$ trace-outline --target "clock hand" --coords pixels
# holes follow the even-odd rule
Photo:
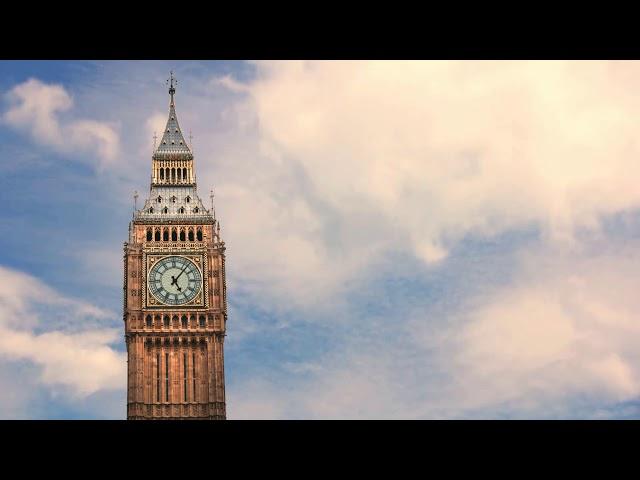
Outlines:
[[[177,283],[177,278],[173,276],[171,276],[172,280],[171,285],[173,285],[175,284],[179,292],[180,290],[181,292],[181,288]]]
[[[173,285],[175,284],[178,291],[179,291],[183,290],[181,288],[177,283],[177,281],[187,268],[188,266],[188,264],[187,264],[176,278],[172,276],[172,281],[171,285]]]
[[[178,279],[187,268],[188,266],[188,264],[186,265],[185,266],[176,279],[175,278],[176,282],[177,282]]]

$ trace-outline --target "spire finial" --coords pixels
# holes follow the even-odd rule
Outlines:
[[[216,220],[215,205],[214,203],[215,191],[213,188],[210,192],[211,206],[211,208],[213,212],[213,217],[215,223]]]
[[[134,190],[134,196],[133,194],[134,202],[134,217],[137,210],[137,200],[139,195],[138,194],[137,190]]]
[[[155,153],[157,140],[157,135],[155,131],[154,130],[154,136],[153,134],[154,143],[153,150]]]
[[[171,97],[171,104],[175,103],[174,102],[173,98],[176,90],[175,87],[177,85],[177,81],[174,76],[172,69],[170,72],[170,77],[171,78],[167,79],[167,83],[169,86],[169,93]]]

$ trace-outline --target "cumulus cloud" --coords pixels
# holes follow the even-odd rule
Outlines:
[[[232,418],[390,418],[496,416],[572,417],[581,402],[606,415],[615,415],[615,403],[637,399],[639,387],[636,316],[637,266],[632,245],[612,247],[603,222],[618,214],[637,210],[640,199],[637,132],[639,64],[631,62],[344,62],[256,62],[254,78],[241,82],[229,75],[198,83],[215,95],[191,97],[187,89],[178,90],[177,109],[183,128],[201,129],[195,143],[199,190],[204,197],[209,185],[216,185],[217,208],[227,249],[231,317],[229,341],[250,342],[264,335],[265,325],[251,317],[258,308],[276,317],[288,335],[286,320],[303,323],[316,319],[343,324],[328,352],[304,357],[297,368],[293,361],[285,374],[257,380],[245,371],[243,381],[229,377],[229,413]],[[70,99],[62,87],[34,104],[17,96],[3,119],[53,144],[69,126]],[[499,285],[492,260],[467,249],[464,241],[521,231],[541,232]],[[368,314],[394,297],[399,305],[416,297],[450,295],[446,282],[459,282],[448,270],[461,256],[485,270],[475,274],[476,284],[438,309],[425,301],[410,312],[390,312],[376,324]],[[152,107],[129,125],[128,132],[160,130],[167,118]],[[87,338],[65,331],[63,314],[54,330],[68,335],[67,341],[108,348],[108,334]],[[37,346],[39,320],[26,341],[16,334],[15,359]],[[432,291],[407,291],[418,276],[435,278]],[[394,265],[394,254],[410,256],[416,266],[409,273]],[[17,310],[37,301],[20,295],[2,300]],[[149,155],[137,164],[136,178],[148,180]],[[600,232],[602,244],[583,244],[582,232]],[[50,381],[83,384],[88,381],[80,376]],[[69,302],[49,310],[77,311]],[[383,287],[374,284],[389,276],[392,280]],[[3,327],[22,334],[19,324]],[[369,311],[361,304],[366,292]],[[284,333],[280,350],[288,347]],[[233,95],[217,95],[224,88]],[[33,364],[45,362],[31,355]]]
[[[256,63],[256,77],[240,87],[228,77],[218,78],[216,83],[246,94],[246,101],[235,108],[239,128],[256,138],[256,151],[225,165],[222,151],[215,160],[225,167],[236,171],[225,175],[226,184],[218,190],[231,221],[223,232],[231,244],[249,254],[243,273],[250,277],[256,254],[264,248],[275,252],[271,269],[296,282],[271,282],[268,287],[290,292],[304,287],[331,295],[333,286],[341,284],[375,258],[391,250],[408,250],[428,264],[440,263],[465,235],[489,236],[530,226],[540,228],[548,242],[574,243],[576,230],[599,228],[602,217],[635,208],[640,204],[637,128],[635,120],[640,112],[632,82],[640,77],[640,66],[635,62],[445,62],[286,61]],[[254,240],[245,234],[250,227],[260,231],[261,250],[243,245]],[[285,251],[291,251],[296,260],[289,262]]]
[[[575,255],[547,251],[526,255],[519,283],[490,294],[485,302],[469,315],[469,323],[459,331],[460,350],[454,358],[469,406],[482,407],[500,402],[516,401],[530,404],[531,410],[541,414],[559,399],[574,396],[588,397],[604,403],[621,402],[636,398],[640,393],[640,360],[636,346],[640,338],[640,303],[636,293],[640,284],[640,258],[636,253],[637,245],[620,247],[618,255],[605,254]]]
[[[392,335],[380,334],[380,328],[361,328],[357,338],[342,338],[342,346],[316,359],[311,366],[304,362],[304,372],[287,372],[287,376],[270,382],[250,380],[235,388],[230,411],[239,417],[312,418],[580,418],[594,414],[616,416],[616,406],[636,400],[640,394],[640,357],[636,346],[640,342],[639,301],[636,293],[640,284],[640,258],[630,246],[622,249],[623,256],[607,254],[592,256],[545,249],[521,254],[519,273],[513,284],[477,290],[454,311],[418,311],[406,321],[394,321]]]
[[[107,123],[88,119],[70,119],[63,114],[70,111],[74,105],[73,99],[61,85],[47,84],[32,78],[10,89],[5,96],[10,105],[2,117],[3,122],[15,128],[28,132],[36,142],[53,148],[62,153],[73,153],[84,152],[93,153],[99,161],[99,166],[103,167],[116,159],[119,149],[119,138],[115,128]]]
[[[41,367],[40,381],[47,385],[60,385],[70,387],[75,395],[85,396],[102,389],[122,389],[126,381],[124,354],[108,346],[120,340],[121,332],[116,329],[84,332],[75,334],[56,332],[50,332],[37,335],[32,333],[2,329],[2,337],[0,341],[0,351],[3,356],[16,360],[26,360],[34,363]]]
[[[72,396],[83,397],[101,390],[123,389],[126,381],[126,363],[125,354],[114,349],[112,345],[119,342],[122,332],[118,329],[100,327],[103,321],[112,318],[113,314],[83,301],[65,297],[37,279],[22,272],[0,266],[0,274],[4,280],[4,287],[0,293],[0,357],[5,361],[31,363],[39,368],[38,383],[50,387],[66,387]]]

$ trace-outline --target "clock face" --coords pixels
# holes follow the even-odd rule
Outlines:
[[[156,262],[149,272],[148,277],[148,283],[151,294],[159,301],[165,304],[172,305],[182,305],[188,303],[200,292],[202,284],[202,276],[195,263],[185,257],[177,256],[169,256],[161,259]]]

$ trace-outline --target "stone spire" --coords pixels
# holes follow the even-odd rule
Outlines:
[[[176,82],[172,71],[170,78],[167,82],[170,96],[169,115],[163,135],[152,156],[152,165],[150,193],[141,210],[136,210],[134,221],[156,222],[161,221],[185,221],[207,223],[215,223],[213,216],[206,209],[197,192],[196,178],[194,168],[194,157],[190,148],[184,138],[179,125],[175,109]]]
[[[167,158],[184,159],[193,159],[192,153],[181,131],[178,121],[175,109],[175,102],[174,98],[176,89],[177,82],[172,72],[168,81],[169,85],[170,103],[168,120],[161,139],[154,153],[153,158],[158,160]]]

